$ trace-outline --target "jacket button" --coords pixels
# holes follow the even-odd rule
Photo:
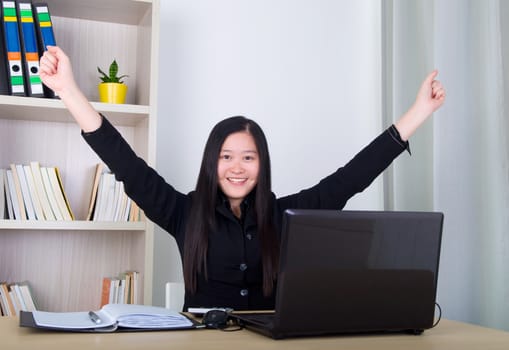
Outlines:
[[[247,264],[243,263],[241,264],[240,265],[240,269],[241,271],[245,271],[247,268]]]
[[[250,234],[246,234],[246,238],[249,240],[253,239],[252,238],[252,235]]]
[[[240,295],[244,297],[248,295],[249,293],[247,289],[243,289],[240,291]]]

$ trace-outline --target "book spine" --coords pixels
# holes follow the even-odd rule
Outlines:
[[[25,176],[27,184],[29,194],[32,201],[33,209],[35,213],[36,220],[45,220],[45,218],[39,196],[37,192],[35,183],[33,175],[31,168],[27,165],[23,165],[23,169]]]
[[[69,220],[74,220],[75,218],[69,202],[68,198],[64,189],[62,178],[60,174],[59,170],[57,167],[53,167],[54,170],[58,186],[60,190],[61,195],[63,199],[63,202],[65,206],[65,210],[68,214],[69,216]]]
[[[14,194],[16,197],[18,209],[17,212],[18,216],[16,217],[22,220],[27,220],[27,215],[25,207],[21,188],[21,184],[19,178],[15,164],[10,164],[12,177],[13,182]]]
[[[5,184],[4,186],[5,181],[4,178],[6,177],[4,169],[0,169],[0,219],[4,219],[6,216],[6,197]]]
[[[109,303],[110,303],[110,295],[112,279],[108,277],[104,277],[102,281],[101,297],[101,301],[100,306],[101,307]]]
[[[4,184],[3,182],[5,196],[7,212],[6,214],[6,218],[11,219],[15,219],[14,215],[12,198],[11,197],[11,192],[9,188],[9,185],[7,175],[7,171],[9,170],[2,169],[4,174]]]
[[[30,166],[32,173],[37,194],[38,197],[41,203],[42,208],[45,219],[53,221],[56,220],[55,216],[51,207],[44,185],[41,172],[39,163],[35,161],[30,162]]]
[[[16,172],[20,185],[23,201],[26,211],[28,220],[36,220],[36,215],[34,209],[32,199],[28,187],[27,180],[25,176],[24,170],[22,165],[17,164],[13,166],[15,166]]]
[[[48,174],[48,169],[45,167],[40,167],[40,170],[45,190],[53,213],[57,221],[65,220],[59,208],[59,206],[55,197],[53,190]]]

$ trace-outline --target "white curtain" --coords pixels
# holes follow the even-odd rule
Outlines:
[[[386,115],[399,116],[412,101],[418,85],[427,72],[436,67],[447,91],[446,103],[411,141],[414,156],[405,158],[395,164],[392,174],[387,175],[386,205],[393,209],[432,210],[442,211],[445,215],[437,301],[442,305],[443,317],[509,330],[509,140],[509,1],[503,0],[389,0],[383,1],[384,41],[384,65],[386,80]]]

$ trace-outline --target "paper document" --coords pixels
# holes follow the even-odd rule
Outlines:
[[[34,311],[30,313],[24,313],[20,319],[20,325],[29,327],[53,329],[57,330],[111,332],[120,328],[138,330],[153,330],[176,329],[197,328],[196,323],[194,323],[187,317],[177,312],[161,307],[130,304],[107,304],[97,311],[71,312],[56,312]]]

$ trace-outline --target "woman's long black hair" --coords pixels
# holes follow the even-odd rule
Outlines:
[[[207,278],[207,268],[206,263],[208,243],[208,233],[216,228],[216,207],[220,190],[218,183],[217,169],[220,151],[226,138],[233,133],[245,131],[253,136],[259,156],[259,172],[257,184],[254,190],[254,202],[257,227],[261,245],[263,272],[263,291],[266,296],[271,294],[277,274],[279,246],[273,220],[270,160],[266,138],[262,130],[256,122],[241,116],[236,116],[221,121],[214,127],[210,134],[205,147],[195,193],[193,197],[190,215],[186,229],[183,266],[186,289],[192,293],[196,293],[197,283],[197,275],[202,274]]]

